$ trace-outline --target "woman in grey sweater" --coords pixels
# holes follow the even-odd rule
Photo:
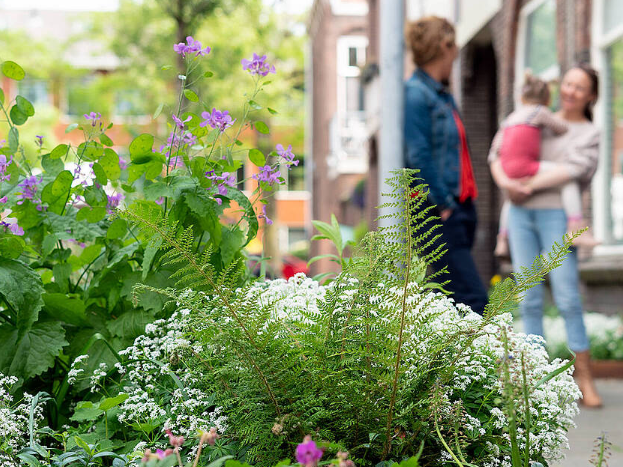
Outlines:
[[[596,72],[588,65],[576,65],[565,73],[561,82],[560,93],[561,108],[557,115],[567,123],[569,130],[560,136],[544,133],[541,148],[541,161],[564,162],[569,170],[542,172],[525,184],[507,177],[501,167],[498,155],[494,151],[489,157],[493,177],[499,187],[507,191],[512,202],[509,214],[509,240],[514,270],[530,266],[537,255],[550,249],[554,242],[560,242],[566,231],[567,220],[562,205],[560,189],[563,184],[571,180],[578,181],[585,189],[596,171],[599,153],[599,133],[592,121],[592,108],[598,96],[598,78]],[[582,305],[579,289],[577,252],[573,250],[561,266],[550,273],[550,281],[555,304],[565,319],[569,348],[576,353],[575,375],[583,395],[583,404],[588,407],[600,407],[602,403],[592,380],[589,364],[589,344],[584,323]],[[539,284],[526,292],[520,306],[526,334],[543,335],[543,285]]]

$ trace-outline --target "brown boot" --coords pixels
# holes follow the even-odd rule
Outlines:
[[[590,360],[589,351],[576,352],[575,370],[574,375],[578,385],[583,395],[583,398],[581,402],[586,408],[597,408],[602,406],[602,401],[595,387],[590,368]]]

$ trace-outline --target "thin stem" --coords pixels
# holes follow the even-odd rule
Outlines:
[[[450,455],[458,466],[461,467],[464,465],[457,457],[445,441],[439,429],[437,421],[437,417],[435,415],[434,420],[435,429],[440,441],[443,445],[446,450]]]
[[[4,319],[5,321],[13,326],[15,326],[15,322],[7,315],[4,312],[0,311],[0,318]]]
[[[105,248],[103,252],[102,252],[85,267],[85,268],[76,282],[74,287],[73,288],[73,293],[75,293],[78,286],[83,277],[94,263],[94,262],[107,252]]]

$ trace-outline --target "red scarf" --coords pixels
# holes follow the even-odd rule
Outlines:
[[[478,195],[478,191],[474,175],[468,146],[467,142],[465,129],[457,111],[453,111],[453,114],[458,132],[461,146],[460,151],[460,187],[459,202],[464,202],[468,199],[476,199]]]

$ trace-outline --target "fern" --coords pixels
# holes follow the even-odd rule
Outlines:
[[[429,273],[429,266],[443,255],[443,246],[437,246],[436,223],[426,203],[427,187],[416,183],[415,172],[407,169],[394,172],[388,182],[391,189],[383,206],[392,212],[380,218],[388,225],[366,235],[349,260],[344,260],[338,248],[342,271],[324,291],[323,297],[311,303],[293,302],[287,290],[281,294],[265,293],[270,285],[258,282],[238,287],[244,265],[236,261],[219,270],[212,262],[212,251],[195,252],[191,228],[183,229],[157,212],[138,206],[123,215],[137,224],[150,239],[150,246],[163,250],[162,261],[175,269],[176,288],[160,291],[180,306],[190,309],[194,318],[194,337],[204,344],[204,351],[187,364],[203,375],[205,388],[215,394],[228,417],[229,435],[236,438],[247,448],[246,457],[260,465],[267,465],[287,456],[293,444],[312,431],[315,438],[330,441],[333,449],[349,449],[357,462],[368,464],[421,452],[421,465],[435,465],[440,450],[450,450],[457,462],[470,466],[465,460],[474,452],[462,434],[456,419],[431,418],[431,406],[437,403],[436,389],[451,380],[460,360],[468,355],[475,339],[484,334],[486,326],[518,300],[519,295],[562,261],[572,239],[566,239],[547,256],[537,258],[534,265],[496,287],[483,320],[467,328],[460,323],[452,324],[441,334],[427,324],[437,318],[436,305],[445,295],[428,293],[427,289],[443,287],[436,283],[443,271]],[[426,342],[426,352],[418,353],[417,342]],[[138,285],[135,292],[153,289]],[[290,286],[303,287],[296,278]]]

